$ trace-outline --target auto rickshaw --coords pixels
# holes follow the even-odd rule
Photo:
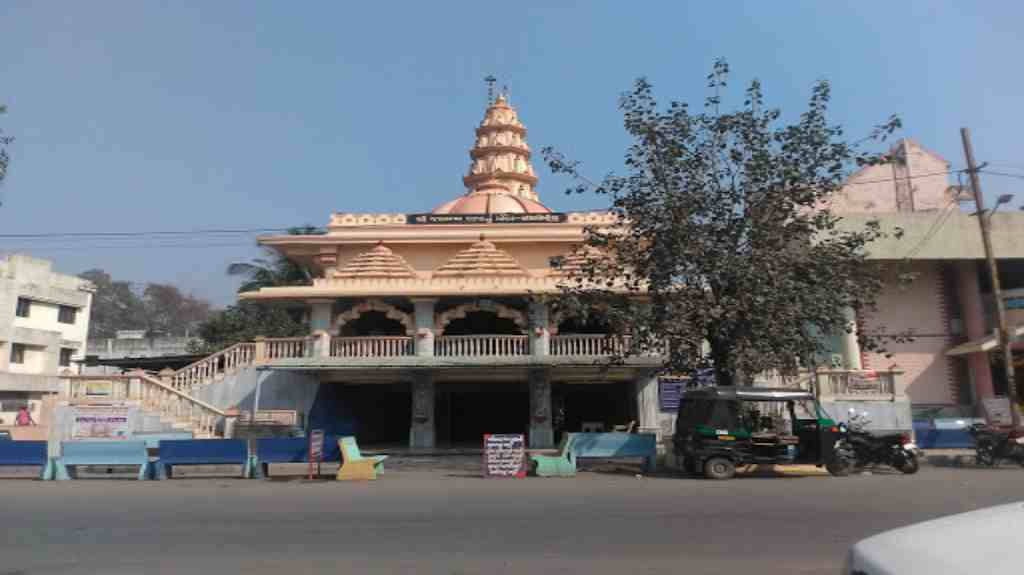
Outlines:
[[[844,452],[836,449],[842,431],[825,411],[811,392],[797,389],[748,387],[708,387],[687,391],[681,397],[673,443],[675,454],[682,458],[684,470],[692,474],[702,473],[710,479],[729,479],[735,475],[737,467],[754,464],[811,464],[825,467],[834,475],[846,475],[852,463]]]

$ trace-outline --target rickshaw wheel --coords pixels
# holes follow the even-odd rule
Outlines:
[[[704,474],[706,478],[718,480],[730,479],[735,476],[736,470],[734,463],[729,459],[722,457],[714,457],[707,460],[704,465]]]

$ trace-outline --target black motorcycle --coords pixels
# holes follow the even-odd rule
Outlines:
[[[845,434],[841,441],[843,450],[852,460],[853,467],[860,468],[870,465],[889,465],[904,474],[915,474],[919,468],[917,448],[908,434],[894,434],[876,435],[864,430],[868,422],[864,415],[852,415],[849,423],[841,426]]]
[[[975,442],[976,464],[993,467],[997,465],[1003,460],[1011,460],[1024,468],[1024,437],[1017,430],[1003,430],[978,423],[971,426],[968,430]]]

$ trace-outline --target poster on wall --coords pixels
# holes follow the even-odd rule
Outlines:
[[[88,381],[85,383],[86,391],[85,390],[86,396],[95,397],[110,397],[113,393],[113,381],[105,381],[99,380],[97,381]]]
[[[526,474],[525,436],[521,434],[484,434],[484,477],[504,477],[523,478]]]
[[[129,416],[129,406],[76,406],[73,411],[72,439],[126,439],[131,436],[131,428]]]

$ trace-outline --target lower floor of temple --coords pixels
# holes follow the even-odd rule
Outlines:
[[[355,436],[360,445],[435,448],[480,446],[484,434],[508,433],[525,434],[531,447],[546,447],[556,444],[564,433],[583,431],[607,431],[640,426],[644,401],[637,399],[637,381],[573,383],[555,382],[524,376],[521,381],[489,381],[483,376],[479,382],[436,380],[429,377],[389,383],[351,383],[332,381],[321,382],[308,413],[306,425],[307,429],[321,429],[330,434]]]

